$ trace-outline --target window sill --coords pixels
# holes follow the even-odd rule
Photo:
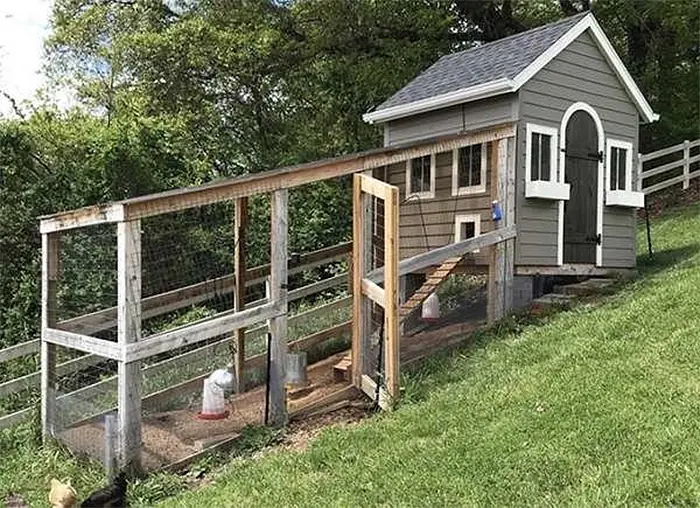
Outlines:
[[[436,197],[435,196],[434,192],[413,192],[415,193],[408,194],[406,197],[406,201],[413,200],[433,199]]]
[[[642,192],[624,191],[617,190],[615,191],[606,191],[606,206],[616,206],[638,208],[644,208],[644,195]]]
[[[466,195],[481,194],[486,193],[486,188],[484,184],[480,186],[463,187],[453,190],[452,196],[461,196]]]
[[[554,200],[569,200],[570,194],[570,185],[565,183],[542,181],[539,180],[526,182],[525,193],[525,198],[536,198]]]

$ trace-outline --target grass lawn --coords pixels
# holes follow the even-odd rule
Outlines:
[[[134,506],[149,506],[166,497],[165,506],[336,506],[383,505],[600,506],[616,505],[689,506],[700,503],[700,204],[654,220],[655,261],[647,263],[645,238],[640,235],[639,268],[643,276],[597,304],[582,305],[534,324],[522,319],[505,322],[496,329],[480,334],[454,354],[434,357],[402,380],[407,392],[398,410],[350,428],[328,429],[304,452],[276,452],[259,459],[235,459],[217,470],[218,459],[205,459],[193,472],[214,471],[215,484],[193,491],[185,478],[164,473],[130,485],[130,501]],[[103,482],[103,472],[93,463],[77,460],[58,448],[38,446],[34,426],[27,423],[0,433],[0,507],[7,493],[19,493],[33,506],[46,506],[48,479],[69,477],[82,497]],[[252,434],[248,449],[260,447],[269,436]]]
[[[645,261],[645,241],[640,235],[640,279],[625,286],[599,304],[582,305],[556,315],[537,326],[515,321],[480,335],[455,354],[434,359],[404,379],[406,398],[398,410],[351,428],[326,430],[305,452],[277,452],[256,460],[235,460],[210,486],[166,500],[165,506],[280,506],[441,505],[598,506],[621,505],[689,506],[700,502],[700,206],[694,205],[655,221],[653,232],[657,254],[653,263]]]

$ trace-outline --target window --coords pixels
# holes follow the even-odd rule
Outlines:
[[[483,143],[460,148],[453,151],[452,194],[454,196],[486,192],[487,143]]]
[[[632,158],[633,146],[631,143],[619,140],[609,139],[606,142],[606,204],[609,206],[644,207],[644,200],[643,193],[632,191]]]
[[[563,182],[557,165],[558,157],[558,132],[555,128],[528,123],[526,127],[526,158],[525,162],[526,170],[526,197],[531,198],[562,200],[569,200],[569,185]]]
[[[481,216],[478,214],[455,215],[455,242],[459,242],[467,239],[476,237],[480,235]],[[477,249],[472,252],[479,252]]]
[[[406,176],[406,194],[407,198],[413,197],[426,198],[434,198],[435,192],[435,155],[431,154],[422,157],[411,159],[407,161]]]

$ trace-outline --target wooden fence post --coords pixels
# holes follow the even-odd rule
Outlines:
[[[386,386],[389,394],[395,401],[399,396],[400,357],[399,328],[399,304],[398,290],[399,278],[399,220],[398,205],[399,201],[398,188],[394,187],[384,203],[385,254],[384,265],[384,287],[385,297],[384,306],[386,345],[385,353],[386,377]]]
[[[643,156],[640,152],[637,155],[637,192],[643,192]]]
[[[117,327],[118,343],[123,351],[127,344],[139,341],[141,337],[141,239],[140,220],[126,222],[118,222],[117,228],[118,292],[117,315]],[[119,424],[118,428],[119,462],[120,469],[125,470],[131,474],[138,474],[141,470],[141,361],[129,362],[118,361],[118,410]]]
[[[41,383],[42,397],[41,408],[42,430],[44,439],[55,436],[56,410],[56,346],[45,340],[47,329],[56,327],[57,283],[59,268],[59,252],[60,246],[59,233],[42,234],[42,289],[41,310],[42,314],[41,329],[42,336],[41,347]]]
[[[244,197],[235,199],[235,220],[234,243],[234,276],[235,280],[234,301],[234,308],[235,312],[239,312],[245,308],[245,245],[246,231],[248,219],[248,197]],[[235,331],[234,369],[236,374],[235,385],[235,389],[236,393],[241,393],[244,389],[245,384],[244,373],[245,351],[245,328],[240,328]]]
[[[271,207],[271,255],[270,298],[278,307],[280,314],[270,320],[270,331],[272,335],[269,380],[269,421],[272,425],[277,427],[286,425],[288,418],[286,403],[285,383],[286,379],[286,358],[288,350],[287,339],[287,319],[288,303],[287,299],[288,247],[288,191],[284,189],[273,192]]]
[[[688,140],[684,140],[683,145],[683,173],[684,177],[683,184],[683,188],[684,190],[689,188],[690,176],[690,141]]]

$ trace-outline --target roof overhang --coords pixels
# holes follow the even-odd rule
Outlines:
[[[390,121],[459,104],[517,91],[585,31],[590,30],[592,37],[619,79],[637,108],[642,119],[647,123],[659,120],[659,115],[655,113],[628,71],[595,18],[590,12],[513,79],[504,78],[413,102],[366,113],[363,117],[364,121],[371,124]]]

